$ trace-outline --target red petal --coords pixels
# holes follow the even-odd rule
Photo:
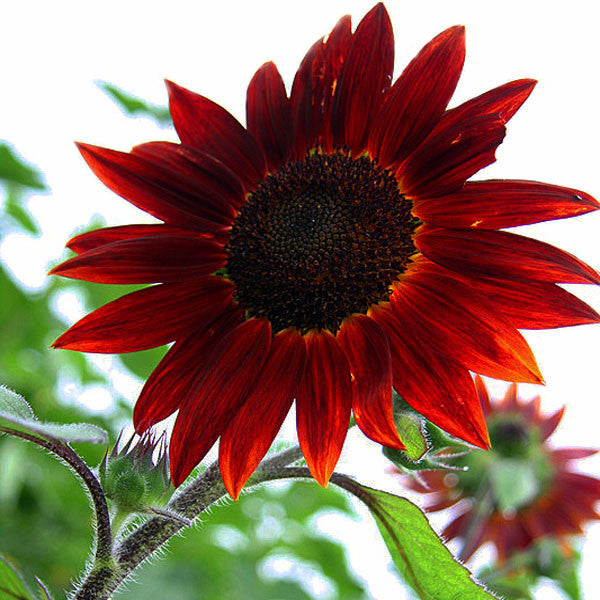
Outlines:
[[[391,297],[392,306],[401,322],[406,324],[414,337],[437,353],[442,354],[473,371],[499,379],[537,383],[543,381],[534,357],[527,343],[511,322],[497,311],[494,306],[469,286],[453,278],[431,272],[421,272],[417,270],[402,278]]]
[[[273,62],[266,62],[256,73],[248,86],[246,103],[247,123],[248,130],[261,144],[267,159],[269,170],[274,171],[281,167],[291,156],[293,140],[291,104],[287,96],[282,78]]]
[[[352,44],[353,36],[351,29],[351,17],[347,15],[340,19],[328,37],[324,47],[323,60],[322,64],[317,63],[315,71],[318,75],[319,87],[316,89],[322,93],[322,99],[316,98],[323,107],[323,117],[321,136],[321,141],[324,151],[330,154],[334,149],[333,136],[331,128],[331,110],[333,99],[342,67],[347,58]]]
[[[454,497],[447,497],[440,500],[426,507],[426,512],[435,512],[443,510],[453,506],[458,503],[462,498],[458,495]]]
[[[415,201],[413,214],[428,224],[452,228],[465,228],[498,229],[575,216],[599,209],[600,205],[593,197],[578,190],[530,181],[502,180],[489,180],[486,181],[467,182],[462,190],[442,197]]]
[[[452,109],[447,111],[430,135],[435,135],[444,130],[478,116],[497,114],[506,124],[510,120],[532,92],[537,82],[532,79],[524,79],[511,82],[495,88]]]
[[[325,54],[325,46],[322,38],[311,47],[301,63],[293,82],[290,99],[294,129],[293,142],[294,146],[293,153],[296,160],[303,158],[307,151],[317,143],[323,120],[323,72],[322,68]]]
[[[476,390],[484,415],[488,416],[491,411],[491,406],[489,394],[483,380],[479,375],[475,375],[475,386]]]
[[[247,191],[251,190],[266,176],[266,162],[264,154],[258,143],[238,121],[222,107],[208,99],[192,92],[167,80],[166,84],[169,93],[170,109],[175,128],[182,142],[215,157],[237,174]]]
[[[116,241],[88,251],[68,260],[53,268],[49,273],[71,278],[101,283],[143,283],[188,281],[211,274],[226,264],[226,256],[221,243],[199,237],[166,235]]]
[[[506,412],[511,412],[519,410],[519,405],[517,399],[517,387],[516,383],[511,383],[507,390],[501,403],[499,408]]]
[[[574,491],[580,496],[588,496],[593,503],[598,500],[600,496],[600,479],[579,473],[567,472],[559,472],[562,484],[569,489],[570,495],[574,495]]]
[[[172,480],[175,486],[179,486],[207,453],[245,401],[260,373],[269,352],[271,340],[271,329],[268,321],[261,319],[251,319],[238,326],[222,340],[216,348],[210,360],[194,382],[191,396],[183,400],[172,434],[170,446],[170,463]]]
[[[126,225],[122,226],[108,227],[87,232],[73,237],[66,245],[69,249],[78,254],[100,247],[113,242],[137,238],[141,238],[166,235],[171,236],[178,236],[204,237],[207,239],[212,239],[212,234],[204,234],[204,236],[199,236],[198,232],[164,224],[141,224],[139,225]]]
[[[142,210],[163,221],[189,229],[211,232],[220,231],[232,222],[231,213],[226,207],[222,210],[215,210],[198,199],[194,199],[186,192],[177,186],[177,174],[165,169],[159,168],[145,157],[130,153],[125,153],[85,144],[77,144],[81,154],[97,177],[110,189]]]
[[[223,314],[208,326],[196,331],[189,331],[187,337],[177,341],[166,354],[147,380],[137,401],[134,409],[133,420],[136,431],[139,434],[170,415],[191,395],[196,378],[213,355],[216,346],[242,319],[240,310],[231,305]]]
[[[356,315],[344,321],[337,336],[337,340],[345,353],[352,373],[352,406],[356,422],[365,435],[380,444],[399,449],[405,448],[398,435],[393,416],[392,397],[392,367],[389,347],[386,335],[377,323],[365,315]]]
[[[245,192],[239,177],[223,163],[209,154],[184,145],[167,142],[149,142],[134,147],[131,153],[145,158],[157,167],[168,167],[168,175],[167,184],[172,180],[175,173],[177,179],[176,183],[182,194],[187,195],[195,199],[202,205],[209,205],[229,215],[236,213],[227,209],[231,207],[240,208],[245,201]]]
[[[521,406],[521,410],[526,420],[532,423],[538,423],[544,418],[540,416],[541,396],[536,396],[525,403]]]
[[[461,532],[461,537],[463,543],[457,558],[461,561],[467,561],[484,542],[488,531],[487,522],[478,513],[477,509],[471,510],[471,519],[465,523]]]
[[[442,532],[442,537],[447,540],[451,540],[460,536],[463,529],[463,525],[467,520],[472,513],[469,509],[468,511],[460,515],[451,521],[445,528]]]
[[[164,345],[193,330],[206,326],[218,316],[231,301],[234,286],[227,279],[208,277],[189,283],[168,283],[143,289],[124,296],[105,305],[89,314],[74,325],[53,343],[53,347],[87,352],[120,353],[137,351]]]
[[[391,23],[383,4],[379,2],[360,22],[354,34],[350,50],[342,66],[335,90],[331,112],[331,121],[334,145],[339,148],[348,147],[354,156],[360,156],[366,148],[370,124],[379,109],[384,92],[390,87],[394,61],[394,39]]]
[[[526,281],[530,280],[557,283],[600,283],[600,276],[590,267],[572,255],[540,241],[503,231],[455,230],[441,228],[431,229],[422,227],[415,238],[415,245],[427,258],[450,269],[470,276],[495,278]]]
[[[545,418],[539,426],[543,441],[544,440],[548,439],[557,428],[563,416],[565,411],[565,407],[564,406],[558,410],[548,417]]]
[[[499,310],[509,318],[518,329],[545,329],[595,323],[600,322],[600,315],[582,301],[565,290],[552,283],[483,279],[471,279],[464,277],[465,281],[495,304]]]
[[[448,29],[440,34],[427,44],[408,66],[386,95],[385,101],[374,122],[369,138],[369,152],[384,166],[397,165],[416,149],[439,120],[455,90],[463,66],[465,54],[464,27],[456,26]]]
[[[598,451],[597,449],[583,448],[560,448],[552,451],[551,453],[553,461],[556,461],[562,463],[573,460],[580,460],[595,455]]]
[[[495,161],[495,150],[502,141],[505,135],[504,121],[495,114],[481,117],[477,117],[441,130],[435,135],[431,135],[419,148],[400,165],[396,173],[401,191],[412,198],[420,198],[441,196],[461,189],[467,179],[484,167]]]
[[[414,409],[447,432],[481,448],[489,448],[489,438],[482,410],[475,389],[472,378],[467,369],[446,358],[431,351],[408,331],[393,313],[390,307],[377,306],[372,308],[369,314],[384,330],[388,338],[392,360],[394,388]]]
[[[306,363],[306,345],[303,337],[291,329],[280,332],[273,338],[269,355],[261,372],[246,402],[236,414],[221,436],[219,447],[219,464],[224,483],[232,499],[237,499],[241,489],[265,455],[278,432],[290,408],[303,377]]]
[[[313,331],[306,336],[308,355],[305,375],[297,396],[297,431],[301,448],[311,473],[320,485],[326,486],[339,458],[350,421],[351,399],[350,371],[346,357],[335,338],[327,331],[318,332]]]
[[[531,542],[528,536],[521,526],[519,520],[509,521],[503,518],[499,518],[495,534],[493,538],[497,551],[497,558],[500,563],[504,563],[512,553],[520,549],[523,549]]]

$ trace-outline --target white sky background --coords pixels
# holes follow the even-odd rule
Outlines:
[[[137,2],[123,2],[5,2],[0,5],[1,106],[0,137],[13,143],[23,156],[44,171],[52,195],[33,197],[29,204],[45,231],[41,241],[13,235],[0,250],[0,256],[29,287],[42,286],[48,266],[56,263],[71,232],[88,224],[92,215],[101,213],[110,225],[146,221],[148,217],[102,186],[84,163],[73,145],[73,139],[127,151],[134,144],[155,139],[176,139],[169,129],[160,129],[149,120],[126,118],[93,82],[103,79],[153,102],[166,104],[165,77],[219,102],[243,122],[246,86],[256,69],[265,61],[274,59],[289,89],[300,59],[315,40],[328,32],[343,14],[351,13],[354,26],[373,5],[372,1],[305,0],[301,2],[267,1],[243,2]],[[497,153],[498,161],[478,176],[533,179],[582,189],[600,197],[599,150],[600,122],[598,118],[600,38],[597,33],[596,2],[506,1],[501,3],[472,0],[405,2],[387,2],[396,37],[396,76],[425,43],[449,25],[464,24],[467,28],[467,55],[464,72],[451,106],[514,78],[533,77],[541,82],[508,127],[508,135]],[[567,403],[568,409],[554,441],[561,445],[598,446],[599,396],[597,379],[600,325],[524,334],[531,344],[547,382],[547,387],[521,386],[525,397],[541,391],[547,412]],[[522,228],[522,232],[560,246],[600,270],[600,212],[585,217]],[[394,578],[384,578],[386,556],[377,545],[367,551],[365,543],[378,535],[367,524],[342,526],[357,540],[352,553],[366,564],[374,598],[402,598]],[[363,460],[364,441],[354,436],[343,467],[390,489],[395,483],[373,476],[372,452]],[[597,577],[594,564],[600,555],[600,526],[591,528],[585,554],[584,574],[586,594],[592,598]],[[600,289],[571,285],[571,289],[600,311]],[[589,472],[600,473],[600,459],[589,459],[582,467]],[[492,382],[491,389],[499,395],[506,385]],[[542,591],[539,599],[558,598],[552,592]]]

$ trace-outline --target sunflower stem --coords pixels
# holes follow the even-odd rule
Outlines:
[[[465,562],[473,553],[478,546],[485,528],[487,521],[494,510],[492,490],[486,476],[480,486],[474,500],[474,506],[471,512],[471,516],[464,524],[459,534],[462,539],[462,546],[457,556],[460,561]]]
[[[302,451],[299,445],[296,445],[269,458],[262,461],[259,467],[259,471],[271,470],[287,466],[302,459],[303,457]]]
[[[158,551],[168,540],[194,521],[201,513],[226,495],[226,489],[221,479],[218,463],[214,462],[191,483],[180,490],[171,500],[164,510],[170,514],[166,516],[158,515],[150,518],[116,544],[111,561],[96,561],[71,596],[71,600],[108,600],[112,595],[137,567]],[[306,468],[285,468],[296,462],[302,457],[301,449],[296,445],[262,462],[246,487],[250,487],[269,481],[291,477],[312,477]],[[178,515],[180,519],[175,519],[172,515]]]
[[[9,434],[31,442],[48,450],[68,464],[79,477],[85,486],[93,504],[96,524],[95,531],[95,542],[94,565],[110,562],[112,555],[112,548],[113,542],[112,538],[110,517],[107,502],[99,480],[79,455],[66,443],[56,440],[48,440],[20,431],[9,428],[0,427],[0,432]]]

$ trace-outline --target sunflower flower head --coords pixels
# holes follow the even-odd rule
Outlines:
[[[98,177],[111,189],[161,222],[106,228],[74,237],[67,246],[78,255],[53,269],[54,274],[97,282],[156,284],[108,303],[77,323],[55,342],[55,347],[90,352],[130,352],[173,343],[149,378],[135,406],[134,423],[139,434],[178,410],[170,445],[171,479],[178,486],[220,437],[219,461],[224,483],[234,499],[267,451],[295,400],[298,439],[310,470],[317,481],[326,486],[340,455],[352,412],[360,429],[375,442],[403,449],[392,415],[392,388],[416,410],[449,433],[482,448],[490,443],[470,371],[512,381],[542,382],[538,366],[518,328],[540,329],[596,322],[599,315],[556,283],[599,283],[596,271],[568,253],[501,228],[582,214],[599,208],[591,195],[569,188],[522,180],[468,181],[477,171],[494,161],[508,122],[530,94],[536,81],[526,79],[509,82],[448,111],[447,106],[458,82],[465,55],[464,27],[451,27],[429,42],[393,83],[394,36],[384,4],[377,4],[352,31],[350,16],[342,18],[327,37],[314,43],[300,64],[289,93],[272,61],[260,67],[247,88],[245,127],[217,103],[168,81],[171,115],[181,143],[149,142],[126,153],[80,143],[81,154]]]
[[[465,560],[487,541],[495,545],[499,562],[503,563],[520,552],[535,550],[543,566],[549,548],[559,549],[564,555],[571,554],[569,536],[583,534],[584,522],[600,518],[594,507],[600,499],[600,480],[573,470],[573,461],[593,455],[597,450],[585,448],[553,448],[548,441],[563,416],[564,408],[550,415],[540,413],[540,397],[525,401],[518,397],[516,384],[512,384],[502,400],[491,401],[482,380],[478,376],[476,384],[489,430],[492,447],[489,453],[475,450],[455,460],[453,464],[466,468],[448,473],[430,471],[421,474],[421,480],[408,481],[408,485],[417,491],[428,495],[427,510],[438,511],[455,506],[452,518],[442,533],[448,539],[459,539],[461,543],[460,557]]]

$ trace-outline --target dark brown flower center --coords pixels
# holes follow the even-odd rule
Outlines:
[[[367,157],[351,158],[341,154],[326,155],[315,153],[300,161],[288,164],[267,178],[249,197],[231,230],[228,246],[227,276],[235,283],[235,300],[252,316],[269,318],[274,332],[293,326],[304,332],[314,328],[336,332],[345,317],[354,313],[365,313],[371,305],[388,298],[392,282],[405,270],[410,257],[414,252],[413,235],[417,222],[410,212],[411,204],[398,190],[397,182],[390,172],[379,167]]]
[[[527,456],[532,442],[539,442],[536,438],[535,432],[531,426],[526,423],[517,415],[501,418],[497,418],[493,420],[488,424],[490,439],[493,451],[505,457],[511,457],[515,456],[520,457]]]

